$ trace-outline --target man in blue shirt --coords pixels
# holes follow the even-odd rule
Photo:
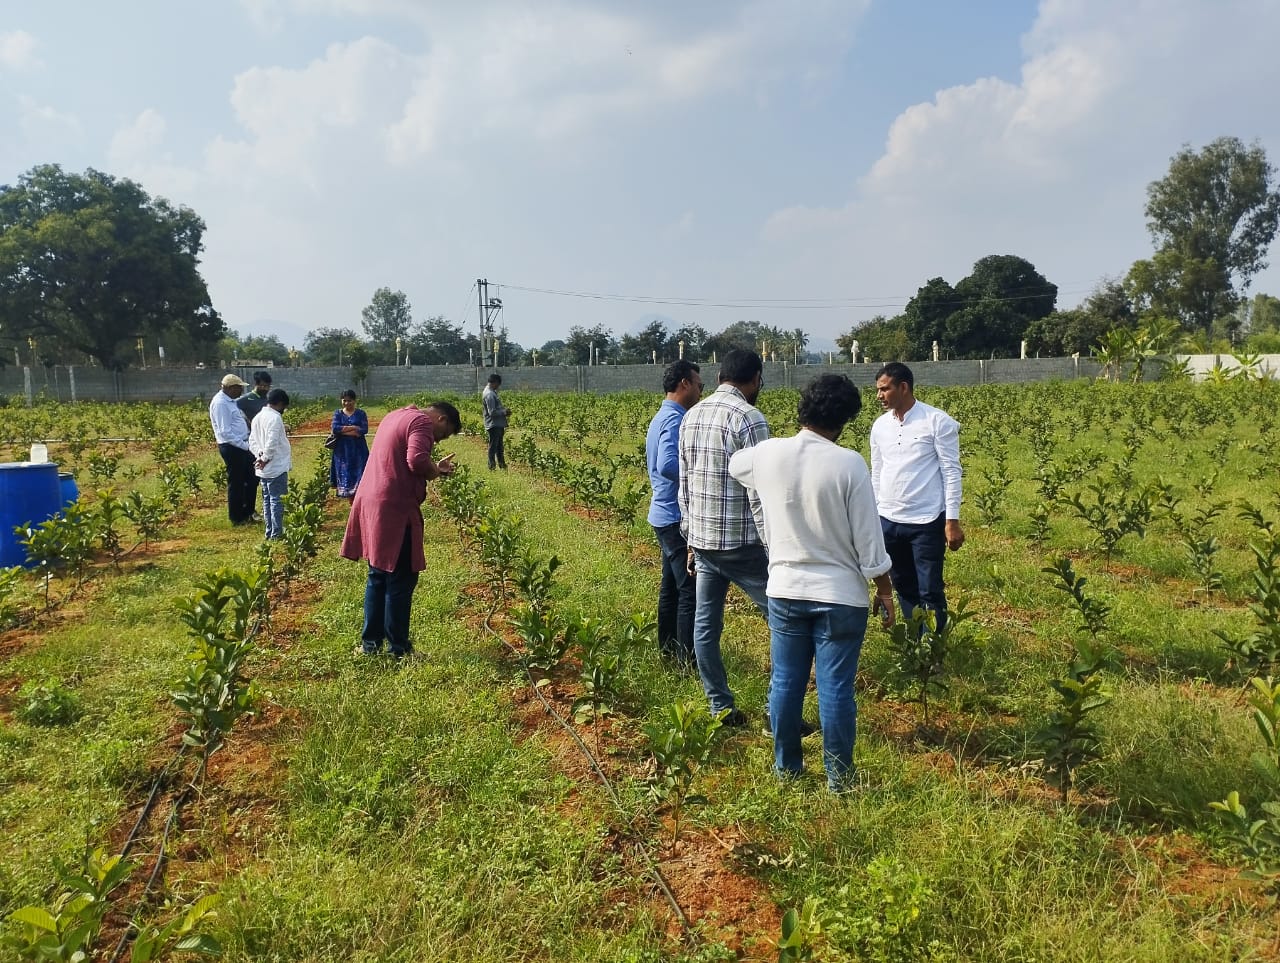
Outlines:
[[[648,429],[646,441],[646,463],[652,491],[648,520],[654,530],[661,550],[662,564],[657,614],[659,644],[663,659],[689,671],[696,666],[693,642],[693,625],[696,602],[695,580],[689,566],[686,537],[681,533],[681,516],[678,500],[679,478],[679,430],[685,414],[700,398],[703,388],[699,365],[682,359],[667,366],[663,376],[664,400]]]

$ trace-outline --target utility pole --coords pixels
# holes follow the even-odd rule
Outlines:
[[[490,296],[488,279],[477,279],[476,283],[478,295],[480,326],[480,367],[497,367],[495,332],[495,319],[501,314],[502,302],[499,296]]]

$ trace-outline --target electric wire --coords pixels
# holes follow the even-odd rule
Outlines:
[[[534,294],[581,299],[675,306],[748,310],[838,310],[903,308],[917,296],[842,297],[765,299],[741,298],[714,298],[619,294],[568,290],[519,285],[506,282],[493,282],[509,289]],[[984,304],[1040,299],[1050,295],[1073,295],[1086,293],[1086,289],[1063,291],[1052,284],[1028,289],[1027,293],[997,297],[964,298],[930,301],[932,305],[956,307]]]

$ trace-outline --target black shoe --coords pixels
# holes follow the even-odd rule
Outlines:
[[[722,727],[738,728],[744,726],[748,723],[748,716],[736,707],[729,710],[727,714],[721,719],[721,723]]]

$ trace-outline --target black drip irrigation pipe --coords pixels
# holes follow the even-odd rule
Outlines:
[[[519,651],[492,627],[491,620],[497,607],[491,607],[485,616],[484,628],[510,652],[522,666],[528,679],[530,687],[545,711],[573,740],[606,791],[618,812],[625,817],[629,816],[607,775],[598,760],[573,726],[555,708],[545,697],[527,665],[521,660]],[[678,919],[686,939],[691,942],[696,935],[687,917],[658,866],[643,846],[636,845],[634,849]]]

